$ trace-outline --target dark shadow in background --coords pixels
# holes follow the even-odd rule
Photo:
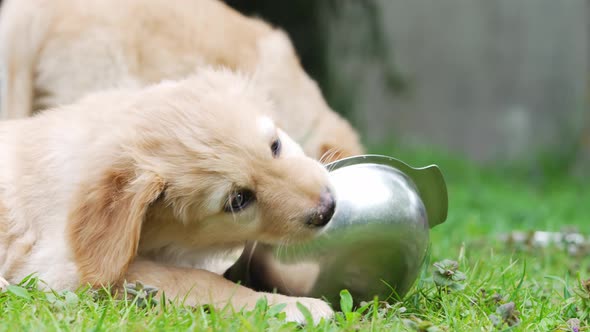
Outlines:
[[[404,78],[393,64],[393,56],[381,28],[381,19],[378,7],[374,0],[290,0],[286,1],[274,0],[224,0],[224,2],[247,16],[252,16],[261,18],[275,26],[283,29],[288,33],[296,49],[302,64],[307,73],[317,81],[329,104],[340,113],[348,117],[352,112],[350,99],[354,95],[354,91],[338,91],[337,85],[331,84],[326,45],[326,20],[340,15],[340,11],[344,6],[353,4],[362,12],[365,22],[358,22],[368,25],[368,35],[363,38],[360,51],[367,62],[375,62],[383,64],[384,72],[383,82],[395,96],[406,92],[408,86]]]
[[[304,69],[323,87],[327,82],[325,47],[324,37],[322,32],[320,12],[325,5],[322,1],[331,2],[330,0],[290,0],[286,1],[268,0],[224,0],[224,2],[247,16],[253,16],[261,18],[275,26],[280,27],[288,33],[297,51]]]

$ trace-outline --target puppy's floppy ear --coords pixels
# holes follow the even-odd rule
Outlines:
[[[100,178],[81,188],[81,192],[69,217],[68,234],[82,282],[95,286],[118,282],[137,253],[142,223],[149,205],[158,198],[164,189],[165,185],[162,179],[153,174],[146,173],[138,175],[132,170],[110,170]]]

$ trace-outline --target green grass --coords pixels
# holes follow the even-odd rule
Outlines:
[[[415,166],[437,163],[442,168],[448,183],[450,204],[448,220],[431,231],[432,244],[430,261],[423,275],[403,301],[389,305],[373,301],[353,310],[346,309],[349,299],[345,292],[342,299],[344,313],[338,313],[333,321],[323,322],[316,326],[301,327],[293,323],[286,323],[274,307],[269,308],[261,302],[256,310],[249,312],[213,311],[203,307],[193,308],[168,304],[140,307],[132,301],[113,300],[107,293],[85,290],[75,292],[45,293],[35,290],[36,279],[30,279],[0,295],[0,330],[63,330],[86,331],[115,330],[198,330],[257,331],[265,329],[282,331],[303,330],[321,331],[362,330],[459,331],[496,330],[535,331],[561,330],[571,331],[567,321],[578,316],[582,330],[587,330],[590,319],[585,317],[590,308],[590,294],[579,286],[579,280],[590,278],[590,255],[587,251],[575,256],[558,247],[539,249],[501,242],[498,235],[517,230],[559,231],[568,226],[573,226],[586,235],[590,233],[590,183],[562,176],[552,171],[556,167],[533,169],[485,169],[444,154],[406,152],[391,154]],[[433,281],[433,263],[445,259],[455,260],[466,277],[465,281],[456,281],[457,290],[437,286]],[[509,309],[512,302],[516,311]]]

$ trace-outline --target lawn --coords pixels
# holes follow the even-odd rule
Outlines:
[[[156,305],[138,305],[138,301],[113,300],[106,292],[82,290],[76,292],[44,293],[34,290],[35,279],[30,279],[0,295],[0,330],[18,331],[65,330],[83,331],[114,330],[197,330],[258,331],[263,329],[284,331],[299,330],[324,331],[356,330],[463,331],[487,330],[544,331],[552,330],[579,331],[588,330],[590,306],[590,284],[585,288],[579,283],[590,276],[590,261],[587,247],[576,245],[577,253],[555,245],[539,248],[526,243],[506,242],[502,236],[513,231],[560,231],[573,228],[584,234],[590,234],[590,185],[558,174],[558,166],[543,163],[535,169],[509,168],[485,169],[444,154],[406,152],[394,154],[382,149],[386,154],[397,156],[416,167],[436,162],[442,169],[448,183],[450,204],[448,221],[431,231],[432,243],[430,261],[421,278],[402,302],[389,304],[371,301],[360,308],[349,309],[346,291],[341,297],[345,313],[338,313],[334,320],[304,327],[284,322],[276,307],[268,307],[262,302],[255,311],[237,313],[212,311],[204,307],[194,308],[172,305],[163,301]],[[455,261],[458,267],[448,262],[432,265],[446,259]]]

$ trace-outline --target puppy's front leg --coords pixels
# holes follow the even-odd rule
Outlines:
[[[169,266],[159,263],[141,259],[137,259],[130,266],[125,278],[129,282],[141,281],[143,283],[159,288],[161,292],[165,292],[167,298],[178,300],[186,299],[185,303],[189,305],[201,305],[208,304],[220,310],[229,304],[236,310],[245,309],[253,309],[259,298],[266,297],[269,305],[286,303],[285,311],[287,320],[303,323],[305,319],[295,304],[300,303],[309,309],[316,323],[322,318],[327,319],[333,317],[333,311],[326,302],[318,299],[302,297],[293,297],[277,294],[257,292],[251,289],[234,283],[225,279],[221,276],[205,270]]]

